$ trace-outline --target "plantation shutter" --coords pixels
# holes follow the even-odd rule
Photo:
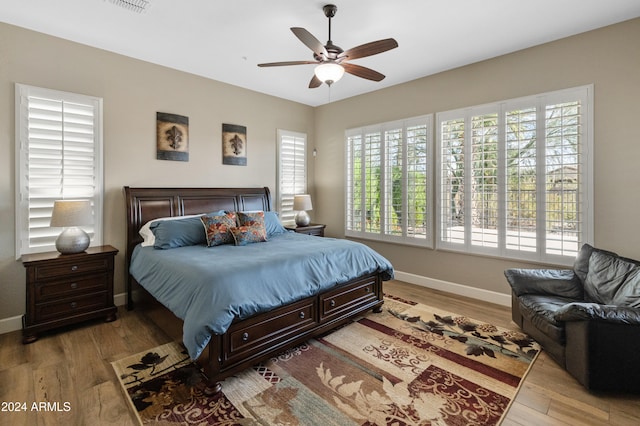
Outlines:
[[[294,196],[298,194],[304,194],[307,190],[306,147],[306,134],[299,133],[282,130],[278,130],[279,152],[279,169],[278,167],[279,183],[278,210],[282,223],[293,223],[296,213],[293,209]]]
[[[406,194],[402,217],[402,227],[408,237],[431,240],[430,226],[428,224],[431,219],[432,206],[430,204],[429,189],[431,184],[429,162],[431,154],[430,149],[429,137],[431,130],[431,118],[429,115],[429,124],[420,124],[406,127],[406,164],[405,190]]]
[[[441,208],[440,215],[440,241],[455,244],[464,244],[466,239],[464,230],[465,218],[463,206],[464,202],[464,183],[465,175],[464,171],[465,123],[464,118],[442,119],[440,126],[440,145],[441,149],[440,156],[440,204]]]
[[[537,229],[542,230],[537,221],[539,207],[537,182],[538,178],[537,170],[538,160],[538,130],[537,110],[535,106],[506,111],[506,155],[507,161],[506,172],[507,212],[506,237],[506,250],[536,253],[538,244]]]
[[[471,190],[469,194],[472,198],[471,207],[471,244],[476,246],[498,248],[498,240],[499,189],[498,184],[498,113],[490,113],[471,117],[471,173],[467,177],[471,179]]]
[[[362,187],[363,183],[362,152],[362,136],[359,132],[347,133],[347,147],[346,158],[347,162],[346,183],[346,231],[359,232],[363,231],[363,194]]]
[[[345,134],[347,147],[346,151],[347,167],[345,184],[347,189],[345,234],[349,236],[405,243],[413,245],[432,246],[430,210],[430,185],[431,139],[430,139],[432,116],[424,116],[416,118],[349,130]]]
[[[402,236],[404,228],[406,230],[406,205],[403,188],[407,174],[404,166],[406,153],[404,146],[404,136],[402,128],[389,129],[385,131],[385,171],[384,175],[385,179],[385,183],[384,187],[389,189],[386,193],[384,215],[384,233],[388,235],[395,235]]]
[[[94,220],[92,225],[81,227],[91,236],[91,245],[102,244],[102,145],[102,99],[16,84],[16,150],[18,154],[16,204],[16,258],[22,254],[55,250],[55,240],[62,229],[49,227],[54,201],[62,199],[84,199],[92,202]]]
[[[381,233],[381,214],[380,203],[383,196],[381,192],[381,175],[382,171],[381,167],[382,155],[382,136],[380,131],[368,132],[364,134],[364,196],[365,232],[372,233]]]
[[[592,155],[592,87],[585,86],[438,114],[439,187],[438,247],[453,250],[562,264],[571,264],[583,242],[591,243],[593,222],[589,212],[592,208]]]
[[[563,256],[573,256],[578,249],[578,242],[584,238],[585,211],[583,207],[585,196],[584,172],[586,168],[584,156],[584,121],[586,105],[586,100],[582,99],[578,101],[549,104],[545,106],[545,162],[546,226],[550,232],[547,232],[545,246],[547,254]]]

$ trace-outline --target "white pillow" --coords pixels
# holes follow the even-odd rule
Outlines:
[[[145,247],[148,246],[153,246],[155,243],[155,237],[153,233],[150,228],[151,224],[155,222],[162,221],[182,219],[202,216],[204,213],[200,214],[188,215],[183,216],[165,217],[154,219],[146,223],[139,231],[140,237],[141,235],[144,241],[140,244]]]

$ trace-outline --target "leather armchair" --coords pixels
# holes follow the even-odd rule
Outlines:
[[[523,331],[539,342],[545,351],[583,385],[588,389],[596,391],[615,391],[640,392],[640,262],[621,257],[609,251],[601,250],[586,244],[581,248],[572,269],[507,269],[505,275],[512,289],[512,319]]]

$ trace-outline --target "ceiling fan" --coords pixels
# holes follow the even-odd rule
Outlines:
[[[384,39],[364,44],[345,51],[333,43],[331,39],[331,20],[337,12],[337,6],[330,4],[323,6],[324,15],[329,19],[329,38],[325,46],[306,29],[292,26],[291,30],[298,39],[313,51],[314,61],[290,61],[258,64],[259,67],[286,66],[292,65],[317,64],[314,75],[309,84],[309,88],[319,87],[323,82],[330,86],[341,78],[345,72],[363,78],[374,81],[380,81],[386,77],[377,71],[359,65],[353,64],[348,61],[381,53],[398,47],[398,43],[392,38]]]

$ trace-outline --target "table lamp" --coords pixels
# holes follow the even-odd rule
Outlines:
[[[93,224],[93,220],[91,204],[89,200],[56,200],[54,204],[50,225],[52,227],[63,227],[65,228],[55,241],[56,249],[62,254],[70,254],[79,253],[85,251],[90,243],[90,238],[88,234],[78,226]]]
[[[294,197],[293,210],[297,210],[298,212],[295,217],[295,222],[297,226],[308,226],[310,222],[310,218],[306,210],[312,210],[312,204],[311,200],[310,195],[306,194],[296,195]]]

